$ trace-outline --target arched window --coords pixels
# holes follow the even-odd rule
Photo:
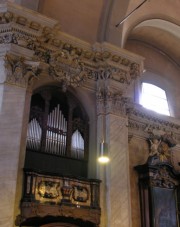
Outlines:
[[[166,94],[166,92],[162,89],[152,84],[148,83],[142,83],[142,91],[140,100],[140,104],[144,107],[148,109],[152,110],[161,114],[167,115],[170,116],[170,113],[167,99]]]
[[[31,103],[30,115],[27,134],[26,157],[25,167],[38,169],[49,172],[58,172],[64,174],[70,174],[82,176],[86,176],[86,166],[88,155],[88,118],[83,108],[77,99],[69,92],[63,93],[60,88],[52,87],[49,87],[41,89],[32,96]],[[84,162],[84,168],[82,167]]]

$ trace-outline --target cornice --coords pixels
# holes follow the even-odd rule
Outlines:
[[[167,134],[171,134],[178,144],[180,144],[180,121],[174,118],[158,114],[152,111],[148,110],[148,111],[144,108],[142,106],[135,104],[133,106],[131,102],[131,106],[127,105],[126,112],[128,116],[129,121],[128,125],[129,135],[133,135],[144,138],[149,138],[150,135],[163,136],[161,135]]]
[[[0,13],[5,13],[9,12],[13,14],[14,16],[14,21],[18,20],[22,18],[26,18],[28,23],[31,24],[28,22],[33,22],[38,24],[42,26],[43,27],[47,26],[48,27],[54,27],[57,23],[57,21],[51,18],[47,17],[46,16],[29,9],[19,5],[19,4],[12,3],[6,0],[3,2],[5,3],[0,4]]]
[[[112,87],[117,86],[122,94],[126,89],[136,78],[140,76],[143,70],[143,58],[106,43],[97,43],[91,46],[83,41],[67,35],[60,31],[59,25],[56,21],[43,16],[43,15],[16,5],[11,3],[7,3],[5,4],[0,4],[0,45],[8,44],[12,44],[18,47],[23,48],[28,51],[31,51],[33,56],[30,60],[47,64],[49,68],[47,72],[52,79],[62,83],[66,86],[84,86],[89,79],[95,81],[108,79],[114,82],[110,86]]]

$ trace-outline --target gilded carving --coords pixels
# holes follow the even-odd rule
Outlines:
[[[89,193],[87,188],[82,186],[74,185],[73,188],[73,192],[72,196],[75,201],[78,202],[87,202],[87,201],[89,198]]]
[[[39,181],[38,188],[38,192],[41,197],[46,198],[51,198],[49,199],[53,198],[53,199],[58,197],[59,196],[60,188],[60,184],[56,182],[50,181],[41,181],[40,183]]]
[[[20,16],[18,16],[16,22],[17,23],[21,25],[25,26],[28,20],[27,19],[27,18]]]
[[[46,217],[50,215],[56,216],[67,217],[80,218],[84,220],[88,220],[94,223],[99,223],[100,219],[99,194],[100,181],[96,180],[85,180],[74,178],[55,176],[45,175],[27,171],[25,174],[28,177],[25,177],[25,185],[31,184],[29,186],[31,189],[32,182],[34,182],[32,188],[35,187],[31,191],[28,187],[24,192],[21,204],[21,215],[17,219],[18,224],[24,226],[23,222],[25,222],[32,218],[42,217]]]
[[[115,62],[119,62],[121,59],[121,57],[116,55],[113,55],[112,57],[112,61]]]
[[[29,27],[32,29],[36,30],[37,32],[41,27],[41,25],[40,24],[33,21],[31,22]]]
[[[149,155],[147,162],[150,164],[166,163],[171,163],[171,149],[169,149],[173,147],[177,144],[176,143],[172,135],[167,133],[164,133],[166,134],[160,136],[152,134],[150,136],[149,140],[150,144],[150,148]]]
[[[9,12],[4,12],[6,13],[0,13],[0,24],[8,23],[12,21],[13,19],[13,13]]]
[[[128,59],[124,58],[121,60],[121,64],[125,66],[129,66],[130,62]]]
[[[170,188],[171,189],[175,187],[176,183],[170,175],[168,170],[167,169],[165,165],[164,167],[156,169],[153,173],[152,171],[152,175],[150,181],[150,185],[154,187]]]
[[[64,185],[61,187],[62,199],[64,202],[71,202],[71,195],[73,190],[72,186],[68,184],[69,185]]]

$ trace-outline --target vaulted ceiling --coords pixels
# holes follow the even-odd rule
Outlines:
[[[146,53],[148,49],[161,55],[173,64],[179,69],[180,67],[180,0],[147,0],[143,4],[143,0],[38,0],[14,0],[14,1],[30,8],[35,8],[41,13],[49,17],[56,19],[59,23],[62,31],[85,41],[92,44],[99,42],[108,42],[110,43],[137,53],[138,54],[143,55],[142,47],[146,48]],[[117,24],[131,12],[142,3],[141,7],[134,11],[123,24],[116,26]]]
[[[131,50],[132,44],[145,45],[149,48],[152,48],[165,56],[176,65],[180,68],[180,0],[147,0],[141,7],[134,11],[128,19],[122,24],[116,27],[119,22],[139,5],[144,1],[142,0],[66,0],[41,0],[39,4],[39,11],[42,13],[59,21],[61,26],[61,30],[93,44],[96,42],[102,42],[106,41],[118,46]]]

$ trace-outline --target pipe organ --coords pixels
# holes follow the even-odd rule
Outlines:
[[[67,122],[61,110],[60,109],[60,105],[58,104],[49,114],[48,116],[47,123],[45,152],[48,153],[64,156],[66,155],[66,149],[67,127]],[[38,151],[40,150],[42,134],[42,129],[37,119],[33,118],[30,122],[28,126],[27,141],[27,148],[31,150]],[[82,159],[84,158],[84,140],[81,134],[77,129],[73,134],[71,140],[71,155],[73,158]]]
[[[83,159],[87,157],[85,154],[85,150],[87,150],[87,139],[88,133],[85,119],[82,119],[83,113],[77,114],[78,105],[73,103],[73,108],[69,108],[69,103],[66,107],[64,99],[58,101],[51,96],[49,99],[45,98],[40,94],[39,96],[35,95],[34,98],[32,96],[31,110],[30,117],[30,121],[28,125],[27,140],[27,150],[66,157],[66,156],[77,159]]]

